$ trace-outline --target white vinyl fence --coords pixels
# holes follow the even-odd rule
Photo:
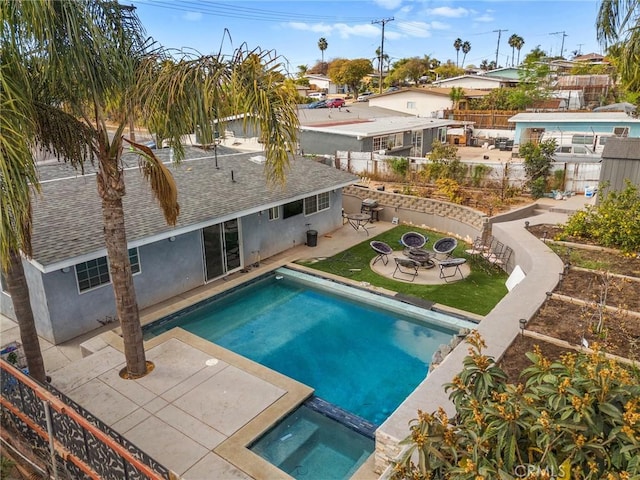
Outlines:
[[[393,173],[387,160],[398,157],[369,152],[360,152],[338,151],[335,160],[336,167],[364,177],[372,177],[392,175]],[[552,171],[564,170],[564,191],[583,194],[586,187],[597,187],[600,178],[601,162],[557,162],[552,165]],[[515,187],[522,187],[526,181],[524,166],[520,159],[514,159],[504,163],[489,162],[485,163],[461,160],[463,164],[468,165],[468,178],[470,179],[476,165],[486,165],[492,170],[485,175],[485,180],[493,182],[500,182],[505,175],[506,167],[509,184]],[[411,172],[419,172],[424,166],[429,163],[429,159],[409,157]]]

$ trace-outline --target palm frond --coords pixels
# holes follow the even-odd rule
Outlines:
[[[157,158],[149,147],[132,141],[125,138],[124,140],[135,148],[138,152],[140,156],[140,160],[139,165],[145,179],[149,181],[154,196],[160,205],[166,221],[170,225],[176,224],[180,209],[177,199],[178,190],[174,179],[171,173],[161,161]]]

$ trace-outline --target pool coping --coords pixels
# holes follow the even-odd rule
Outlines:
[[[213,452],[243,472],[256,479],[293,478],[249,449],[250,445],[312,396],[314,389],[242,356],[188,332],[178,327],[173,328],[145,341],[145,351],[172,339],[176,339],[246,372],[285,391],[283,395],[214,448]],[[145,326],[204,301],[211,297],[230,291],[269,273],[274,273],[283,268],[336,282],[361,291],[365,294],[376,294],[395,302],[404,303],[409,309],[430,310],[412,304],[395,297],[397,292],[313,269],[296,263],[286,263],[228,280],[216,286],[205,288],[190,295],[181,295],[181,300],[146,311],[141,317],[141,324]],[[87,353],[108,345],[124,353],[123,342],[121,336],[121,328],[118,327],[83,344],[83,348]],[[375,450],[369,458],[351,478],[379,478],[374,472]],[[433,304],[434,312],[438,314],[450,312],[454,315],[465,317],[471,321],[479,321],[482,317],[439,304]],[[461,325],[448,325],[453,331]]]

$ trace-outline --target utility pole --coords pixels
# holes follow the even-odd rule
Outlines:
[[[382,24],[382,36],[380,52],[379,61],[379,93],[382,93],[382,89],[383,87],[382,83],[383,71],[384,46],[384,36],[385,24],[395,19],[393,17],[385,19],[372,21],[372,24]]]
[[[564,42],[565,37],[569,36],[564,32],[566,31],[558,31],[560,32],[554,32],[549,34],[552,35],[557,35],[562,34],[562,41],[561,46],[560,57],[563,58]]]
[[[494,34],[496,31],[498,34],[497,46],[496,53],[495,66],[497,70],[498,67],[498,61],[499,49],[501,34],[502,32],[506,32],[509,30],[503,29],[493,30]]]
[[[579,43],[578,46],[578,52],[577,54],[578,56],[581,55],[581,48],[584,44],[583,43]]]

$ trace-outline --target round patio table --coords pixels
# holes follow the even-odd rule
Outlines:
[[[403,252],[405,256],[420,263],[421,267],[428,269],[432,268],[436,265],[432,259],[435,255],[433,253],[421,248],[406,248]]]

